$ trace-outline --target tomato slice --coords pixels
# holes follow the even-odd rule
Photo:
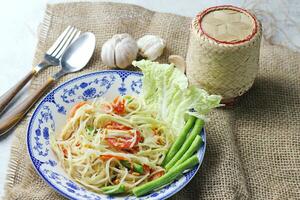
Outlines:
[[[105,160],[107,160],[111,158],[114,158],[118,160],[127,160],[127,159],[121,156],[112,155],[106,154],[108,155],[102,155],[101,154],[100,159]]]
[[[134,144],[132,144],[132,140],[134,136],[134,134],[133,133],[129,134],[132,136],[122,137],[123,136],[111,138],[106,138],[107,143],[112,147],[117,150],[122,151],[127,151],[130,153],[134,153],[138,152],[139,148],[137,146],[138,143],[144,140],[144,139],[141,135],[140,131],[136,131],[137,136],[136,140]],[[114,130],[127,130],[129,131],[133,129],[120,123],[113,121],[109,121],[111,122],[106,123],[103,128]],[[118,101],[115,98],[114,102]]]
[[[108,138],[106,139],[109,144],[110,145],[115,148],[118,149],[129,149],[132,143],[132,142],[128,140],[132,139],[128,137],[119,137],[117,138]]]
[[[106,138],[107,141],[109,145],[118,150],[135,150],[132,152],[136,152],[136,150],[139,150],[135,148],[137,147],[136,145],[144,139],[141,136],[140,130],[135,133],[137,134],[137,138],[133,146],[131,141],[134,136],[132,134],[132,137],[122,137],[110,138]]]

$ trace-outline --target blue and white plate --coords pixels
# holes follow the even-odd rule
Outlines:
[[[60,131],[66,122],[66,114],[76,102],[84,101],[102,97],[108,100],[113,100],[114,96],[129,94],[135,96],[141,95],[142,89],[142,74],[138,72],[112,70],[110,71],[103,71],[87,74],[68,81],[59,86],[46,95],[39,104],[33,114],[28,125],[27,138],[27,144],[30,157],[35,168],[40,176],[52,187],[61,194],[70,199],[89,199],[93,200],[108,199],[138,199],[132,195],[114,197],[96,193],[88,190],[79,184],[70,179],[59,164],[56,157],[50,148],[49,135]],[[189,171],[172,183],[139,199],[164,199],[173,195],[179,191],[191,180],[198,170],[200,165],[196,165],[193,169]],[[197,153],[201,164],[205,153],[206,137],[204,128],[201,133],[204,143]]]

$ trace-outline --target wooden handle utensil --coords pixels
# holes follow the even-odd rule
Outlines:
[[[31,71],[23,77],[23,79],[18,82],[15,86],[10,89],[0,97],[0,115],[3,112],[9,103],[14,97],[29,81],[35,75],[36,71],[34,70]]]
[[[48,89],[51,86],[56,82],[54,80],[51,76],[44,85],[30,94],[30,95],[26,100],[15,107],[12,111],[8,113],[4,116],[0,118],[0,135],[4,134],[5,133],[13,127],[23,118],[30,109],[40,98]]]

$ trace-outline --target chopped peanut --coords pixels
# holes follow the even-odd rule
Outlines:
[[[166,144],[165,143],[161,137],[158,137],[157,142],[157,144],[162,145]]]
[[[132,175],[139,176],[140,176],[140,173],[136,172],[133,172]]]
[[[120,179],[116,179],[112,182],[116,185],[120,183]]]

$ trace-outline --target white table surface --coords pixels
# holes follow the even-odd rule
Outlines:
[[[47,3],[53,3],[62,2],[62,0],[10,0],[4,1],[2,0],[0,8],[0,22],[2,29],[0,32],[0,70],[0,96],[12,86],[31,68],[31,64],[34,54],[35,47],[37,42],[37,27],[42,20],[44,11]],[[294,26],[295,23],[300,25],[300,1],[294,0],[283,2],[267,0],[263,3],[257,4],[253,1],[233,0],[222,1],[222,0],[203,1],[195,0],[143,0],[115,0],[112,2],[125,2],[140,5],[156,11],[169,12],[186,16],[195,16],[196,13],[205,8],[211,6],[225,4],[232,4],[238,6],[243,6],[249,8],[254,8],[257,10],[263,10],[263,15],[258,18],[262,18],[266,29],[265,32],[268,38],[275,43],[281,43],[297,50],[300,45],[299,36],[300,28]],[[4,189],[6,174],[8,167],[8,163],[10,155],[10,149],[13,137],[12,133],[0,138],[0,197],[4,196]],[[26,88],[17,103],[23,98],[26,98]],[[274,18],[268,15],[277,13]],[[285,23],[288,26],[283,29]],[[279,30],[274,27],[279,27]]]

